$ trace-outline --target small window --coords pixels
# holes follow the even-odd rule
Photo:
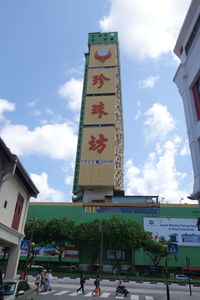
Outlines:
[[[7,202],[5,199],[4,203],[4,207],[6,210],[7,206],[8,200]]]

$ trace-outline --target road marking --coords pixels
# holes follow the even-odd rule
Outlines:
[[[60,291],[60,292],[53,294],[58,296],[61,295],[62,295],[69,292],[70,291]]]
[[[52,290],[50,291],[38,293],[41,295],[45,295],[50,294],[56,291],[57,290]]]
[[[137,295],[131,295],[131,300],[139,300],[139,296]]]
[[[103,298],[107,298],[111,293],[102,293],[100,297]]]
[[[72,296],[77,296],[79,294],[76,292],[74,292],[68,295]]]
[[[124,299],[124,296],[117,296],[114,298],[120,299]]]
[[[92,297],[92,292],[90,292],[84,295],[86,297]]]
[[[151,296],[145,296],[145,299],[148,300],[153,300],[153,297]]]

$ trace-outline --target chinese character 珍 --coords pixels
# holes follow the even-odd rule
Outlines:
[[[91,145],[89,148],[89,150],[97,150],[100,154],[103,151],[106,146],[106,144],[104,142],[108,141],[108,139],[104,137],[104,135],[100,133],[99,135],[99,139],[97,139],[93,136],[91,134],[91,138],[89,142],[87,143]]]
[[[92,105],[92,112],[90,113],[94,114],[98,114],[98,118],[101,118],[103,114],[104,115],[108,115],[108,113],[104,111],[104,103],[100,101],[99,104],[96,104]]]
[[[110,78],[108,78],[101,73],[100,75],[94,75],[93,78],[93,83],[91,84],[95,85],[95,84],[99,83],[99,86],[96,88],[101,88],[103,85],[105,80],[110,80]]]

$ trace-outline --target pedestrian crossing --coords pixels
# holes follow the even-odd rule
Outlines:
[[[87,298],[89,297],[93,297],[92,292],[86,293],[84,294],[70,291],[66,290],[60,291],[52,290],[47,292],[42,292],[41,291],[40,296],[49,294],[53,294],[53,296],[61,296],[66,294],[69,296],[76,297],[81,295],[82,296]],[[109,298],[109,296],[111,296],[117,299],[124,299],[124,297],[122,296],[118,296],[114,294],[116,293],[106,292],[102,292],[100,296],[98,296],[96,297],[103,298]],[[138,295],[129,294],[127,297],[127,299],[136,300],[140,300],[140,296]],[[154,300],[154,297],[152,296],[142,296],[141,295],[142,299],[149,300]]]

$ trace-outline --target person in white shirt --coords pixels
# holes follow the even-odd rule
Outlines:
[[[50,291],[51,291],[51,284],[53,279],[52,272],[53,271],[49,270],[46,275],[47,285],[47,290]]]

